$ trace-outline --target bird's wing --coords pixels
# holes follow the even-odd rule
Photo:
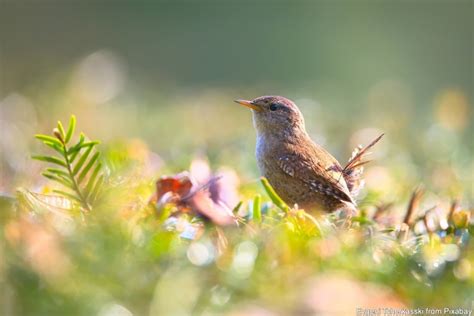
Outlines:
[[[310,156],[309,158],[295,152],[283,155],[278,158],[278,165],[285,173],[295,178],[300,179],[315,191],[327,195],[335,197],[337,199],[355,204],[349,191],[343,175],[341,166],[331,155],[322,149],[317,148],[318,153]],[[317,160],[311,157],[322,157],[326,158],[321,160]]]

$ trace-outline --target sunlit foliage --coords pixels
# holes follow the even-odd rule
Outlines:
[[[8,259],[1,267],[0,273],[7,295],[3,296],[2,308],[13,315],[91,315],[190,315],[293,315],[320,313],[348,314],[361,307],[376,308],[467,306],[472,299],[473,271],[472,225],[469,210],[454,202],[449,209],[435,208],[425,210],[420,207],[424,192],[421,188],[414,192],[403,217],[395,220],[390,205],[377,205],[375,212],[369,211],[375,203],[369,192],[362,203],[360,215],[349,220],[335,215],[312,214],[284,204],[265,179],[241,189],[243,200],[235,200],[236,183],[229,171],[213,172],[203,158],[193,161],[189,172],[159,178],[155,186],[150,179],[136,177],[149,162],[149,152],[142,150],[142,157],[132,157],[127,148],[136,145],[129,143],[106,150],[104,163],[110,164],[113,160],[115,173],[105,187],[107,194],[95,204],[91,212],[77,212],[74,203],[85,209],[73,187],[70,195],[56,191],[40,194],[24,189],[19,190],[15,199],[2,198],[3,215],[1,220],[3,231],[0,250]],[[75,122],[72,116],[68,131],[61,132],[61,125],[53,132],[54,138],[43,135],[36,136],[60,154],[62,160],[40,159],[67,170],[72,148],[86,144],[84,136],[72,147],[66,146],[72,137]],[[63,179],[79,179],[81,167],[77,172],[67,173],[60,180],[51,176],[51,184],[70,185]],[[137,158],[141,161],[131,169],[124,167]],[[85,146],[84,156],[91,147]]]

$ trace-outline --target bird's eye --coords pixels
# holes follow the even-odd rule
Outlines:
[[[277,104],[273,103],[270,105],[270,110],[272,111],[276,111],[278,107]]]

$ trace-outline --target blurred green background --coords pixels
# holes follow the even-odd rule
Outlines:
[[[334,283],[330,297],[339,297],[340,289],[366,293],[367,284],[329,273],[321,279],[314,271],[344,271],[365,281],[384,284],[396,293],[407,306],[436,306],[469,301],[472,294],[472,256],[459,255],[462,249],[444,261],[425,248],[425,259],[386,255],[384,246],[375,249],[364,241],[363,230],[349,233],[349,237],[318,239],[311,235],[298,237],[279,226],[269,239],[263,229],[254,241],[254,231],[230,231],[226,262],[195,264],[193,255],[205,253],[214,259],[213,231],[189,246],[176,234],[169,233],[153,216],[141,218],[157,177],[187,169],[192,159],[206,157],[214,170],[226,165],[237,171],[243,197],[254,197],[258,173],[254,157],[255,136],[249,112],[231,100],[278,93],[295,101],[302,109],[310,135],[344,163],[358,143],[366,144],[382,132],[387,136],[374,148],[373,161],[366,170],[367,187],[360,197],[373,198],[372,205],[394,202],[396,211],[404,211],[413,188],[422,182],[427,189],[420,211],[437,205],[442,212],[448,210],[452,198],[459,198],[464,209],[472,208],[474,200],[473,83],[473,1],[468,1],[190,1],[0,1],[0,194],[13,195],[19,186],[40,192],[48,185],[39,173],[44,165],[30,159],[31,153],[49,153],[33,137],[35,133],[49,134],[58,119],[67,122],[71,114],[77,115],[78,127],[93,139],[99,139],[109,166],[121,159],[141,161],[140,172],[130,174],[110,170],[117,185],[116,200],[90,216],[88,226],[76,219],[37,224],[35,216],[7,221],[6,212],[0,247],[0,283],[5,285],[4,310],[13,315],[60,315],[62,311],[84,315],[130,315],[118,305],[103,303],[120,301],[137,314],[161,315],[168,303],[186,307],[195,298],[222,308],[229,302],[259,300],[278,309],[300,300],[292,286],[298,287],[309,276],[316,277],[312,302]],[[242,252],[252,265],[243,279],[233,279],[232,265]],[[436,272],[426,279],[420,269],[424,259]],[[259,311],[225,315],[275,315]],[[458,235],[442,242],[454,244],[465,237]],[[389,294],[382,303],[364,296],[372,304],[383,304],[391,299]],[[259,251],[255,274],[248,280]],[[372,293],[385,293],[387,289],[374,287]],[[446,255],[444,244],[435,250]],[[436,274],[447,266],[445,275]],[[330,302],[339,307],[338,299]]]
[[[0,89],[1,111],[2,191],[12,192],[17,185],[37,181],[29,176],[37,170],[29,158],[34,142],[32,134],[44,131],[58,119],[66,121],[71,113],[76,114],[83,129],[90,135],[107,143],[114,140],[139,138],[177,170],[186,167],[192,154],[208,155],[212,163],[231,165],[250,179],[259,175],[253,159],[254,135],[249,112],[232,103],[232,99],[271,94],[284,95],[296,101],[305,115],[308,129],[315,140],[328,148],[341,162],[346,160],[355,145],[367,142],[381,131],[388,135],[376,150],[376,161],[367,182],[393,195],[424,181],[430,190],[452,197],[462,196],[472,203],[473,149],[472,99],[473,1],[297,1],[293,2],[177,1],[162,2],[56,1],[4,1],[0,11],[1,74]]]

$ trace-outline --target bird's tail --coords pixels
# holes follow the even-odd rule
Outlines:
[[[369,154],[368,150],[376,144],[385,134],[382,134],[379,136],[368,145],[364,147],[360,146],[360,145],[353,150],[351,157],[342,172],[349,190],[352,196],[357,196],[359,192],[363,187],[365,183],[362,177],[364,165],[371,161],[363,159]]]

